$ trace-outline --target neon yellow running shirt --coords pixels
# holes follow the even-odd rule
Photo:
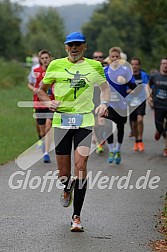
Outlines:
[[[94,86],[96,84],[100,85],[106,81],[103,68],[100,62],[90,59],[84,58],[84,61],[75,63],[70,62],[67,58],[56,59],[52,61],[48,67],[43,81],[44,84],[54,84],[54,91],[55,100],[60,101],[60,104],[57,110],[54,114],[52,125],[54,127],[61,127],[61,113],[76,114],[83,114],[83,119],[82,123],[80,127],[94,126],[94,117],[92,113],[94,106],[93,100]]]

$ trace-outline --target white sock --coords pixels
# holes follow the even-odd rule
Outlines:
[[[117,142],[116,145],[116,152],[120,152],[121,148],[121,145],[123,145]]]
[[[108,144],[109,152],[114,152],[114,143],[110,144]]]

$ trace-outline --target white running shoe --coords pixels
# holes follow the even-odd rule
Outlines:
[[[81,225],[81,221],[79,216],[75,215],[74,216],[71,223],[71,231],[74,232],[84,232],[83,226]]]

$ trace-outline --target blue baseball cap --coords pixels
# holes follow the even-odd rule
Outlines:
[[[85,37],[82,33],[78,32],[72,32],[74,33],[70,33],[70,34],[66,36],[66,41],[63,43],[65,44],[76,41],[78,42],[82,42],[85,43],[86,42],[86,38]]]

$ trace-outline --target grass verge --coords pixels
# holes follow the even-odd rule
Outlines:
[[[16,105],[18,101],[32,101],[32,94],[28,89],[25,83],[18,85],[14,85],[11,87],[5,88],[1,88],[0,97],[1,102],[0,119],[0,138],[1,142],[0,147],[0,164],[4,164],[9,161],[14,159],[20,154],[34,143],[37,139],[37,135],[35,127],[35,119],[32,118],[32,108],[20,108]]]
[[[167,252],[167,192],[165,196],[164,208],[161,215],[159,216],[158,223],[157,227],[159,232],[163,235],[163,239],[152,242],[151,243],[150,245],[154,251],[161,252]]]

